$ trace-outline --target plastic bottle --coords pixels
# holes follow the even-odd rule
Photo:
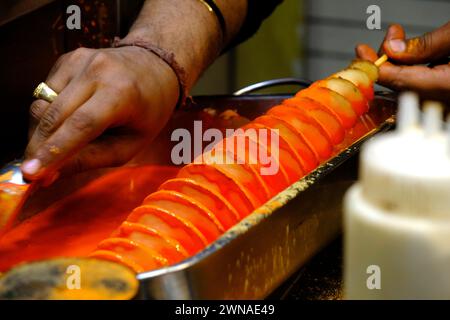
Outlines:
[[[412,93],[406,93],[400,97],[397,129],[393,132],[378,136],[364,145],[361,153],[360,164],[360,181],[350,188],[344,200],[344,235],[345,239],[344,276],[345,297],[349,299],[450,299],[450,131],[443,128],[441,104],[426,101],[423,113],[420,112],[418,98]]]

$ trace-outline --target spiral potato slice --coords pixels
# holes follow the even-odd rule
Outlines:
[[[353,127],[357,120],[357,116],[351,105],[349,101],[347,100],[341,95],[327,88],[310,86],[308,89],[302,90],[298,93],[297,93],[296,97],[304,97],[309,98],[320,103],[324,106],[331,112],[338,117],[342,125],[345,129],[349,129]]]
[[[126,238],[108,238],[100,243],[98,246],[98,250],[107,250],[118,253],[122,257],[124,256],[133,261],[143,269],[148,270],[154,269],[165,266],[169,264],[168,260],[152,248],[144,246],[140,243],[130,240]]]
[[[228,200],[239,213],[241,219],[248,215],[252,211],[255,209],[247,195],[234,180],[229,177],[215,168],[204,164],[191,164],[182,168],[178,174],[177,178],[188,178],[193,180],[206,186],[212,190],[221,194]]]
[[[334,91],[346,98],[351,104],[355,112],[359,117],[363,114],[368,111],[369,105],[367,100],[356,86],[351,82],[345,79],[341,78],[331,78],[322,80],[315,82],[312,86],[324,87]]]
[[[300,98],[293,98],[283,101],[283,105],[291,107],[299,108],[306,111],[310,116],[314,118],[321,127],[326,133],[329,138],[334,145],[341,143],[344,139],[345,131],[340,123],[338,118],[332,113],[319,103],[308,98],[302,97]]]
[[[218,147],[204,154],[204,160],[209,166],[213,167],[225,175],[229,177],[238,184],[255,208],[260,206],[269,199],[270,193],[259,175],[254,171],[257,171],[246,163],[239,164],[235,162],[233,154],[222,148]]]
[[[271,128],[279,130],[280,134],[288,143],[291,147],[295,153],[296,159],[301,163],[304,174],[308,173],[314,169],[319,163],[319,161],[314,153],[301,135],[298,134],[295,129],[288,123],[284,121],[280,120],[268,115],[264,115],[254,120],[255,123],[264,125]]]
[[[352,62],[349,67],[353,69],[358,69],[366,73],[372,83],[374,83],[378,80],[379,74],[379,68],[373,63],[370,61],[357,59],[353,61]]]
[[[175,239],[177,241],[191,254],[195,253],[208,244],[207,240],[201,232],[189,221],[175,215],[171,212],[151,205],[143,205],[134,210],[127,219],[127,222],[135,223],[139,223],[146,226],[151,226],[169,238]]]
[[[219,143],[217,147],[218,149],[225,148],[229,152],[233,153],[236,163],[244,163],[254,168],[254,173],[259,176],[264,185],[264,187],[268,192],[268,198],[272,197],[287,186],[289,182],[286,174],[283,168],[280,167],[279,156],[273,155],[272,158],[271,143],[271,134],[276,134],[271,132],[266,132],[266,141],[262,141],[257,137],[258,133],[257,129],[245,127],[241,131],[228,138],[224,139],[223,143]],[[264,174],[268,166],[262,165],[266,161],[272,161],[273,169],[274,173],[268,174]],[[243,149],[245,153],[238,152],[238,148],[243,147],[238,145],[238,139],[240,139],[240,144],[244,144]],[[264,155],[268,158],[263,161],[260,156]],[[275,138],[279,138],[277,134]]]
[[[125,237],[133,241],[141,243],[149,248],[153,248],[163,256],[167,258],[170,263],[174,263],[188,257],[190,255],[183,246],[177,241],[164,235],[154,228],[142,224],[125,221],[119,228],[116,237]]]
[[[129,268],[135,272],[137,273],[141,273],[145,271],[146,271],[144,267],[135,262],[132,258],[128,258],[121,255],[113,251],[109,250],[97,250],[92,253],[89,257],[94,258],[101,259],[121,264]]]
[[[283,174],[289,185],[296,181],[301,177],[304,176],[304,170],[299,160],[297,160],[296,152],[293,149],[283,137],[280,133],[278,137],[279,141],[279,160],[280,170]],[[250,128],[271,130],[272,129],[261,124],[252,122],[243,128]]]
[[[222,225],[217,219],[212,212],[195,200],[175,191],[161,190],[153,193],[144,200],[144,205],[152,205],[172,213],[174,215],[184,220],[191,222],[204,236],[208,242],[215,240],[219,235],[225,231],[224,227]]]
[[[281,119],[292,125],[315,153],[318,159],[323,160],[328,159],[332,152],[332,145],[329,138],[317,122],[299,109],[281,105],[273,108],[268,112],[268,114],[277,118],[277,119]]]
[[[173,190],[196,199],[209,209],[212,212],[214,212],[217,218],[222,224],[227,229],[234,225],[234,224],[240,220],[239,212],[230,204],[228,200],[220,194],[208,188],[202,184],[191,179],[184,179],[178,178],[169,180],[162,184],[159,189],[162,190]]]
[[[374,96],[374,91],[373,84],[370,80],[369,76],[364,72],[358,69],[353,69],[349,68],[339,72],[331,76],[330,78],[340,78],[345,79],[353,83],[357,87],[358,87],[361,92],[365,97],[369,101],[373,100]]]

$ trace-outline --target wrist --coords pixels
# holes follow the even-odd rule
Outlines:
[[[138,39],[131,40],[115,38],[113,45],[113,47],[117,48],[126,47],[136,47],[145,50],[162,61],[165,65],[171,69],[172,73],[175,77],[178,84],[178,101],[176,105],[178,107],[183,106],[185,102],[187,95],[188,91],[187,86],[187,75],[185,70],[178,62],[174,53],[168,51],[144,40]]]
[[[216,17],[208,11],[200,1],[196,0],[181,1],[177,0],[153,0],[146,2],[142,11],[141,15],[131,29],[129,33],[123,40],[127,42],[142,41],[156,46],[163,49],[168,52],[173,53],[179,65],[185,70],[187,75],[186,84],[187,89],[190,89],[207,66],[213,62],[222,50],[222,37],[220,27]]]
[[[179,83],[176,75],[170,66],[158,56],[142,47],[134,46],[125,46],[112,49],[119,51],[130,60],[134,62],[138,65],[139,71],[133,74],[137,75],[135,84],[138,91],[134,96],[136,99],[133,103],[134,106],[139,106],[147,110],[145,114],[140,113],[136,114],[138,117],[151,120],[145,122],[143,131],[145,131],[150,127],[158,131],[161,124],[165,124],[175,108],[179,99]]]

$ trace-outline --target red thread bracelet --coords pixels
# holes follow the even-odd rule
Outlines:
[[[127,47],[133,46],[142,48],[156,55],[168,65],[169,65],[174,72],[178,80],[180,92],[179,99],[176,107],[177,109],[181,107],[185,104],[187,96],[187,75],[185,69],[176,61],[175,54],[157,46],[147,42],[143,40],[138,39],[133,41],[126,41],[119,39],[121,38],[116,37],[112,45],[113,48]]]

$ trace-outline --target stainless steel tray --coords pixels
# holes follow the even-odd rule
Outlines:
[[[138,299],[256,299],[265,298],[285,280],[341,233],[341,209],[342,197],[349,186],[356,180],[356,165],[341,171],[340,165],[357,155],[362,143],[376,134],[393,127],[396,102],[390,94],[378,93],[369,113],[361,122],[370,121],[374,127],[313,172],[286,189],[227,232],[207,248],[191,258],[171,267],[144,273],[137,275],[141,285]],[[187,111],[179,111],[178,119],[195,118],[196,110],[212,106],[220,110],[231,107],[238,110],[239,114],[252,118],[285,99],[287,95],[248,95],[242,96],[196,97]]]
[[[343,194],[356,178],[355,156],[363,142],[379,132],[387,130],[394,124],[395,100],[390,96],[379,93],[373,103],[368,116],[360,119],[357,128],[370,124],[371,129],[362,131],[354,130],[352,142],[341,148],[329,161],[270,200],[200,253],[174,266],[137,275],[140,282],[139,299],[252,299],[265,298],[285,280],[308,261],[314,255],[338,236],[341,231],[341,203]],[[141,160],[146,163],[169,164],[172,146],[169,142],[170,135],[176,127],[193,130],[193,120],[202,119],[204,107],[213,108],[219,112],[228,109],[236,109],[240,115],[252,119],[260,115],[290,95],[248,95],[213,96],[195,97],[186,110],[178,110],[156,140],[141,154]],[[63,184],[58,192],[48,192],[36,196],[36,203],[31,203],[24,217],[34,214],[59,198],[74,191],[77,187],[102,174],[102,170],[70,178],[70,183]],[[260,85],[241,92],[247,93]],[[297,81],[304,85],[308,85],[303,81]],[[139,156],[135,161],[139,164]]]

